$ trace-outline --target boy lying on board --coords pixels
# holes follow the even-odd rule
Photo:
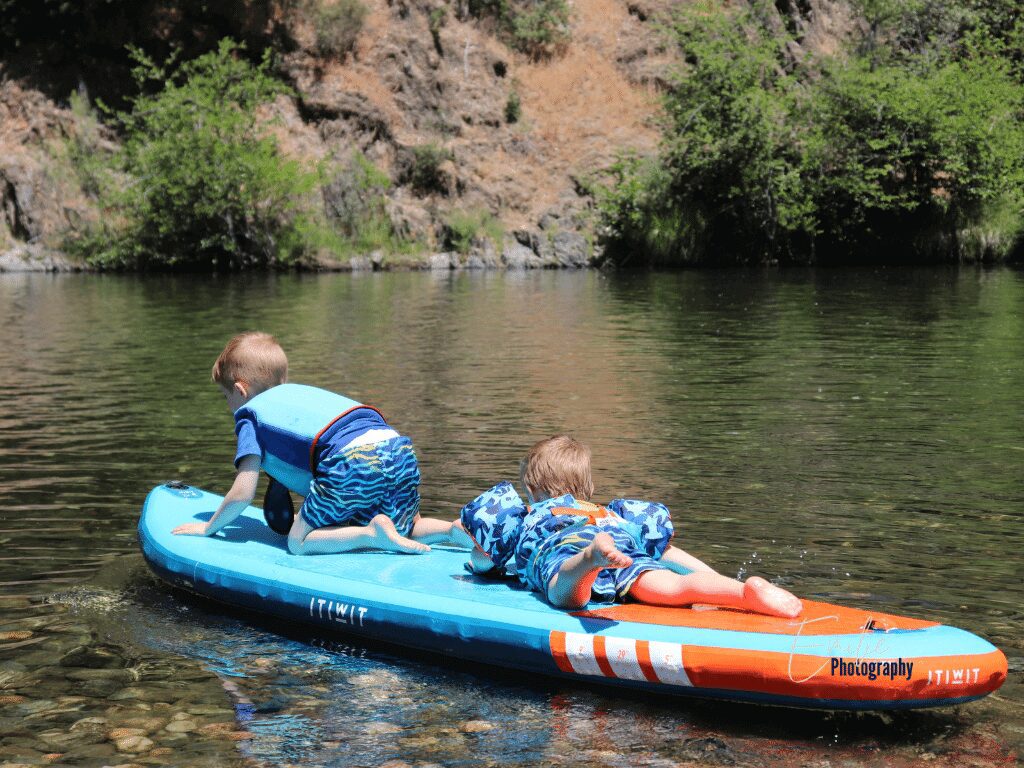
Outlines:
[[[746,609],[758,613],[789,618],[797,616],[803,608],[799,598],[757,576],[742,582],[723,576],[693,556],[669,544],[673,531],[668,509],[657,503],[618,499],[603,507],[587,502],[593,491],[589,448],[563,434],[537,442],[521,463],[521,477],[531,504],[527,506],[508,482],[502,482],[463,507],[459,522],[476,542],[468,567],[476,573],[500,570],[512,573],[558,608],[580,609],[592,599],[606,602],[631,600],[660,606],[684,606],[697,603]]]

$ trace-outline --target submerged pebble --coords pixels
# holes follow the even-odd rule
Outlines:
[[[191,720],[173,720],[164,727],[164,730],[170,733],[187,733],[196,730],[198,726],[196,722]]]
[[[459,726],[459,730],[465,733],[477,733],[489,731],[495,728],[495,724],[482,720],[471,720],[463,723]]]
[[[130,735],[117,739],[115,743],[117,750],[124,753],[136,753],[148,751],[154,746],[154,742],[148,738],[142,735]]]

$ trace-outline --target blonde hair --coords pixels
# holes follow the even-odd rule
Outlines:
[[[558,435],[540,441],[532,446],[521,463],[521,478],[532,494],[542,493],[551,498],[569,493],[580,500],[589,500],[594,491],[591,467],[591,449],[568,435]]]
[[[225,389],[231,389],[236,382],[242,383],[252,390],[251,394],[258,393],[287,381],[288,363],[285,353],[274,337],[269,334],[260,332],[245,332],[232,337],[214,363],[212,370],[212,380]]]

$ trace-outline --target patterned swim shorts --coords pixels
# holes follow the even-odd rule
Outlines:
[[[419,511],[419,491],[420,475],[412,441],[407,437],[397,437],[379,443],[351,448],[322,458],[317,468],[310,490],[299,512],[305,522],[314,528],[336,525],[366,525],[378,514],[383,514],[392,520],[401,536],[409,536]]]
[[[592,600],[598,602],[625,602],[630,589],[643,572],[667,569],[648,555],[642,543],[637,541],[632,527],[617,527],[586,524],[572,526],[556,533],[542,542],[530,559],[524,574],[528,586],[546,597],[551,580],[568,560],[591,544],[597,534],[603,532],[609,534],[620,551],[632,558],[632,565],[621,569],[605,569],[600,572],[592,587]]]

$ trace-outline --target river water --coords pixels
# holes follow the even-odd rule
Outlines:
[[[287,765],[640,765],[1014,765],[1024,753],[1024,591],[1021,552],[1024,547],[1024,274],[1007,270],[967,270],[690,272],[677,274],[566,272],[195,277],[0,275],[0,764]],[[996,695],[960,708],[888,715],[823,713],[645,697],[467,667],[261,621],[170,590],[150,575],[136,547],[135,524],[148,488],[172,477],[223,493],[232,481],[233,423],[208,370],[227,337],[251,327],[273,332],[289,353],[292,380],[330,388],[381,408],[418,445],[424,511],[447,517],[481,490],[515,473],[519,456],[537,438],[567,430],[593,447],[598,500],[623,495],[661,499],[673,509],[678,543],[730,575],[763,574],[806,597],[932,619],[964,627],[997,643],[1010,658],[1010,680]]]

